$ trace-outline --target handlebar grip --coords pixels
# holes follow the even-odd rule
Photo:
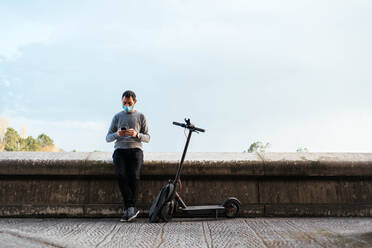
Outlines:
[[[186,129],[186,125],[182,123],[174,122],[173,123],[173,124],[178,126],[185,127]]]
[[[197,128],[195,126],[194,130],[201,132],[205,132],[205,129]]]

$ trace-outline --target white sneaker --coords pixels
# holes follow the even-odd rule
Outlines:
[[[140,211],[139,210],[134,208],[135,207],[132,207],[128,208],[128,222],[130,222],[134,220],[136,218]]]

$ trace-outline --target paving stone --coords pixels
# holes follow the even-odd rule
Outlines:
[[[309,247],[372,247],[372,218],[249,218],[227,219],[175,219],[167,223],[149,223],[147,219],[139,219],[132,223],[122,223],[113,218],[97,219],[64,219],[0,218],[0,247],[77,247],[81,248],[88,247],[177,247]]]

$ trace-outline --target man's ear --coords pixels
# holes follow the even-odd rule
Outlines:
[[[135,101],[134,99],[134,104],[138,103],[137,102],[137,98]]]

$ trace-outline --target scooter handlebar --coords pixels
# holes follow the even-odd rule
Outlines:
[[[205,132],[205,130],[200,128],[198,128],[192,125],[187,125],[183,123],[173,122],[173,124],[179,126],[190,129],[190,130],[194,131]]]

